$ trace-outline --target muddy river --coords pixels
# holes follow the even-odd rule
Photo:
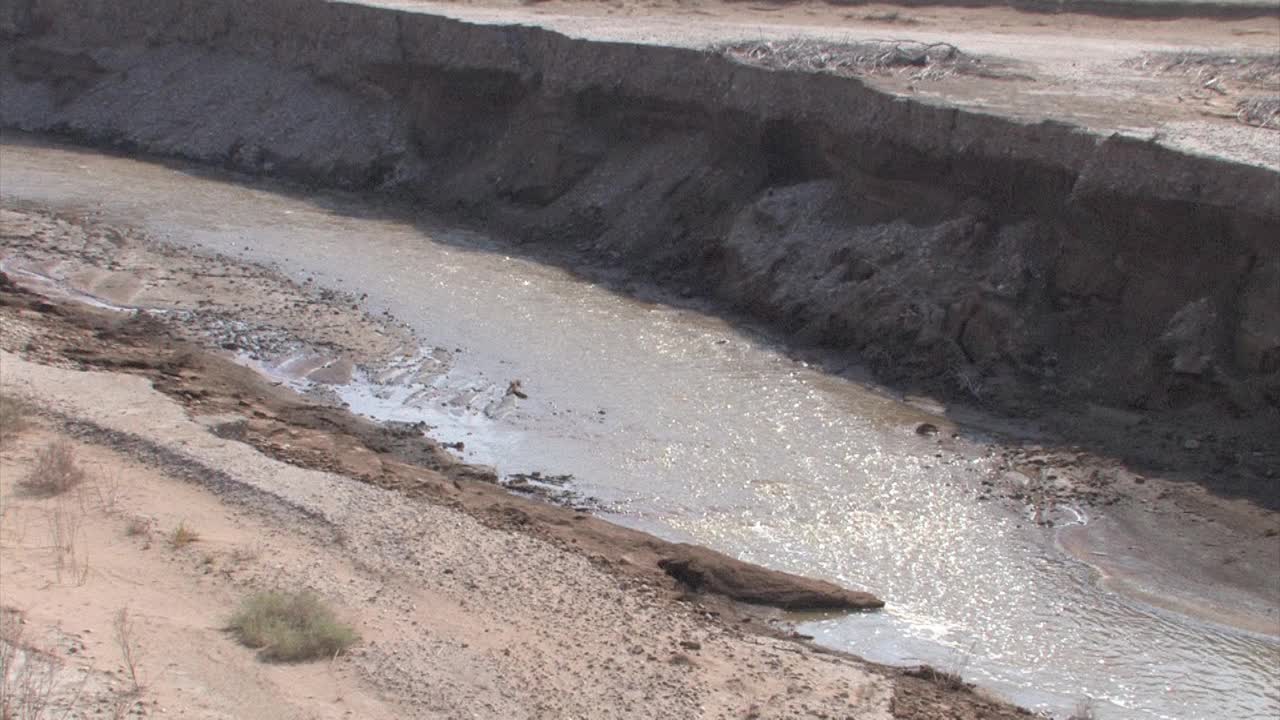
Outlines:
[[[431,423],[441,439],[465,441],[464,457],[509,471],[573,475],[572,488],[619,522],[724,550],[753,561],[874,591],[889,603],[884,613],[797,619],[821,642],[885,663],[934,663],[1033,708],[1065,714],[1086,696],[1102,718],[1274,718],[1280,715],[1280,646],[1276,639],[1195,622],[1101,588],[1094,570],[1061,552],[1053,530],[1037,527],[1016,510],[977,500],[978,479],[996,471],[979,442],[946,445],[913,432],[920,421],[944,422],[867,385],[829,376],[790,358],[767,342],[686,305],[613,292],[484,236],[405,217],[352,197],[284,192],[269,184],[12,139],[4,144],[0,178],[5,198],[69,208],[141,227],[154,237],[276,266],[288,275],[363,295],[373,312],[388,311],[452,358],[446,371],[432,381],[432,399],[491,394],[487,403],[406,403],[409,397],[372,385],[349,385],[342,394],[357,412]],[[511,403],[492,391],[518,378],[528,398]],[[1089,522],[1082,509],[1064,521]]]

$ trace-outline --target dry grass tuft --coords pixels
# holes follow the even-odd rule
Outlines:
[[[1096,720],[1096,714],[1093,701],[1089,699],[1083,699],[1077,703],[1072,713],[1067,720]]]
[[[125,530],[127,537],[149,537],[151,534],[151,521],[143,517],[136,516],[129,519]]]
[[[91,484],[101,509],[109,514],[117,512],[117,505],[124,482],[121,475],[117,472],[96,473]]]
[[[18,484],[28,493],[36,496],[49,497],[62,494],[82,484],[87,477],[87,473],[76,463],[74,446],[64,441],[54,441],[39,453],[34,466],[27,477]]]
[[[1156,74],[1178,74],[1186,76],[1206,86],[1218,80],[1280,88],[1280,52],[1249,53],[1197,50],[1190,51],[1149,53],[1128,62],[1130,66],[1148,70]]]
[[[140,652],[136,636],[135,624],[127,608],[122,608],[117,614],[113,623],[115,638],[131,683],[130,696],[137,698],[144,692],[145,686],[141,679],[139,666]]]
[[[968,688],[969,684],[963,679],[963,675],[971,662],[976,643],[958,651],[946,670],[929,665],[922,665],[906,671],[907,675],[927,680],[946,690],[953,691],[959,691]]]
[[[309,592],[268,591],[255,594],[244,600],[238,612],[230,619],[229,628],[245,646],[260,649],[260,657],[265,660],[292,662],[335,656],[357,642],[358,636],[353,629],[337,620],[333,612],[315,595]]]
[[[182,520],[170,535],[169,540],[170,545],[175,549],[180,549],[200,540],[200,536],[198,532],[189,527]]]
[[[61,499],[46,511],[50,543],[49,548],[53,551],[56,576],[59,583],[63,581],[65,572],[69,571],[77,586],[82,586],[87,582],[90,572],[88,543],[81,542],[82,537],[81,533],[84,514],[67,501]]]
[[[33,412],[29,404],[21,399],[4,394],[0,394],[0,446],[30,426],[30,417]]]
[[[1280,95],[1275,96],[1248,98],[1237,103],[1237,118],[1242,123],[1263,128],[1280,130]]]
[[[968,686],[961,675],[957,672],[940,669],[929,665],[923,665],[905,672],[908,675],[932,682],[944,689],[955,691],[963,690]]]
[[[0,612],[0,718],[7,720],[35,720],[52,717],[67,704],[65,695],[72,692],[69,705],[58,717],[66,717],[75,704],[82,688],[66,687],[62,680],[63,663],[57,656],[37,649],[26,641],[21,613],[4,607]]]
[[[234,562],[242,564],[258,560],[263,551],[260,544],[255,543],[251,544],[239,545],[233,548],[231,553],[231,557]]]
[[[891,11],[889,12],[865,14],[861,19],[867,22],[909,25],[919,25],[920,21],[912,17],[903,15],[897,11]]]
[[[940,79],[953,74],[964,74],[999,77],[995,71],[983,65],[981,60],[968,55],[949,43],[927,43],[911,40],[869,40],[850,43],[842,43],[810,38],[794,38],[781,40],[738,42],[714,46],[712,50],[743,64],[779,70],[825,73],[843,76],[887,75],[908,74],[913,79]]]

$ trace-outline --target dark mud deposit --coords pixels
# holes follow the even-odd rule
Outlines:
[[[4,125],[325,185],[393,193],[539,248],[566,249],[690,295],[712,297],[726,309],[772,327],[798,345],[827,348],[900,387],[958,396],[1014,416],[1037,417],[1071,437],[1160,469],[1181,467],[1215,489],[1274,503],[1275,443],[1265,439],[1280,421],[1280,178],[1270,170],[1174,152],[1151,142],[1094,136],[1060,123],[1027,124],[896,98],[843,78],[761,70],[692,50],[581,41],[536,28],[477,26],[415,13],[309,0],[183,2],[19,0],[6,4],[1,22]],[[1216,433],[1184,433],[1208,420]]]

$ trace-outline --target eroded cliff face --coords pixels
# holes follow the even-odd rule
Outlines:
[[[686,293],[711,297],[802,342],[847,353],[891,381],[960,393],[1012,412],[1077,401],[1155,410],[1208,405],[1237,416],[1275,417],[1280,400],[1280,176],[1271,170],[1181,154],[1148,142],[1095,136],[1059,123],[1027,124],[891,97],[849,79],[761,70],[698,51],[575,40],[537,28],[478,26],[422,14],[314,0],[13,0],[3,10],[3,125],[331,186],[399,194],[523,242],[564,247]]]

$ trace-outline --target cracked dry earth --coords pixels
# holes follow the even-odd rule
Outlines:
[[[416,718],[997,718],[1019,714],[1006,706],[741,626],[735,613],[721,613],[637,576],[614,573],[582,552],[512,529],[493,527],[463,511],[335,474],[288,464],[212,430],[245,419],[232,413],[199,414],[137,375],[86,369],[80,360],[49,353],[61,314],[89,312],[53,296],[55,311],[6,306],[0,314],[0,390],[26,407],[22,430],[5,432],[0,457],[4,520],[0,532],[0,604],[22,625],[24,653],[39,653],[58,669],[52,703],[73,717]],[[106,268],[80,284],[111,304],[162,306],[164,295],[187,282],[219,287],[245,305],[269,296],[290,310],[277,321],[314,341],[328,331],[334,352],[387,351],[405,341],[389,323],[311,301],[304,287],[214,258],[162,256],[170,250],[118,237]],[[221,630],[239,599],[255,588],[310,588],[328,600],[361,633],[362,643],[332,661],[298,665],[266,665]],[[40,450],[57,439],[69,440],[91,480],[72,497],[40,499],[18,489]],[[135,694],[112,627],[121,608],[135,620],[142,689]],[[54,218],[7,213],[5,223],[45,223],[66,241],[77,229]],[[165,539],[180,525],[197,531],[200,540],[179,549]],[[58,527],[75,527],[72,539],[50,542]],[[25,279],[41,287],[39,262]],[[360,344],[369,336],[387,338],[385,346]],[[64,263],[49,246],[47,264]]]

